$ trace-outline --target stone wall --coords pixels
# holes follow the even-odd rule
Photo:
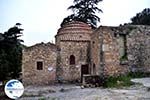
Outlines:
[[[67,80],[68,81],[80,80],[81,78],[81,65],[84,64],[88,64],[87,60],[88,60],[87,56],[88,50],[89,42],[69,41],[61,41],[60,44],[60,49],[61,47],[60,53],[61,61],[61,65],[60,63],[62,70],[61,79],[65,81]],[[73,55],[75,56],[75,63],[74,65],[70,65],[69,60],[70,62],[70,56]]]
[[[120,63],[120,59],[119,50],[120,50],[119,46],[120,48],[119,43],[119,38],[112,29],[114,28],[112,27],[113,28],[109,27],[110,28],[106,27],[104,27],[102,28],[103,40],[103,44],[102,48],[104,61],[104,75],[108,75],[110,76],[123,74],[127,72],[127,67],[125,66],[121,66]]]
[[[102,74],[106,76],[110,76],[123,74],[127,71],[126,67],[120,65],[120,61],[119,48],[120,47],[119,44],[119,38],[113,30],[114,27],[108,27],[102,26],[98,28],[93,35],[91,41],[92,39],[92,44],[91,48],[92,54],[92,60],[94,64],[95,62],[97,74]]]
[[[150,71],[150,44],[150,27],[148,26],[144,26],[126,25],[128,26],[110,27],[100,26],[99,28],[95,30],[93,34],[91,36],[91,46],[92,62],[93,64],[91,66],[93,71],[93,66],[95,63],[96,69],[96,74],[100,74],[102,73],[108,75],[117,75],[125,73],[129,71],[129,69],[132,71]],[[128,57],[123,57],[123,56],[127,56]],[[126,42],[125,40],[126,38]]]
[[[92,61],[91,66],[91,71],[92,75],[98,75],[102,73],[103,73],[103,69],[102,69],[100,60],[101,46],[100,41],[101,43],[101,39],[99,38],[101,38],[98,28],[97,31],[96,29],[92,35],[91,33],[91,63]]]
[[[61,63],[59,65],[58,74],[57,76],[58,80],[67,81],[73,81],[77,80],[80,81],[81,77],[81,66],[87,64],[91,63],[90,62],[88,58],[90,51],[90,41],[91,39],[90,34],[92,34],[92,30],[90,26],[87,24],[82,22],[76,21],[72,21],[74,22],[70,22],[62,26],[58,31],[57,35],[55,36],[56,40],[56,44],[60,50],[58,56],[59,61],[57,62]],[[72,54],[75,58],[75,64],[71,65],[70,64],[70,57]]]
[[[55,45],[50,43],[45,44],[43,43],[39,43],[41,44],[37,44],[33,46],[27,48],[23,50],[23,56],[22,65],[23,79],[23,83],[26,85],[30,85],[34,84],[38,85],[47,84],[54,82],[55,82],[56,76],[56,61],[57,53],[57,49]],[[37,70],[37,61],[42,61],[43,63],[43,70]]]
[[[147,71],[150,72],[150,26],[127,26],[132,28],[132,30],[128,33],[127,38],[127,51],[129,66],[131,67],[131,71],[145,71],[143,72]]]
[[[23,50],[23,58],[22,62],[23,80],[24,84],[47,84],[52,83],[56,81],[73,81],[77,80],[80,81],[82,76],[83,76],[82,71],[83,66],[88,66],[88,74],[103,76],[103,75],[108,76],[118,75],[126,73],[130,67],[132,71],[135,70],[146,71],[150,71],[150,26],[134,26],[128,25],[116,27],[101,26],[95,30],[91,29],[92,28],[83,22],[73,21],[63,26],[59,29],[57,34],[55,38],[56,38],[56,45],[51,43],[44,44],[44,43],[37,44],[33,46],[27,48]],[[37,61],[43,62],[43,70],[37,70]],[[75,64],[70,64],[70,57],[72,54],[75,58]],[[125,56],[126,56],[127,63],[123,63],[120,59]]]

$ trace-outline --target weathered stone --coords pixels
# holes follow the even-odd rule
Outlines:
[[[139,71],[148,71],[150,72],[149,68],[150,70],[150,26],[131,26],[135,28],[127,35],[127,51],[129,63],[131,67],[131,71],[132,69],[132,67],[136,69],[135,71],[138,71],[138,69],[142,69],[141,68],[143,69]]]
[[[39,43],[41,44],[37,44],[33,46],[27,48],[23,50],[23,59],[22,63],[23,79],[23,83],[26,85],[31,84],[35,84],[39,85],[52,83],[55,81],[56,77],[56,61],[57,53],[57,49],[55,45],[50,43],[45,44],[43,43]],[[37,70],[37,67],[36,62],[38,61],[42,61],[43,63],[43,70]],[[51,67],[53,69],[50,71],[47,69],[49,68]]]
[[[150,71],[150,32],[150,26],[131,26],[131,25],[115,27],[100,26],[100,27],[94,30],[88,25],[82,22],[74,21],[66,24],[61,27],[58,31],[57,35],[55,36],[56,40],[56,44],[49,43],[45,44],[43,43],[39,44],[26,48],[23,52],[23,63],[22,67],[23,75],[23,82],[26,84],[48,84],[56,81],[59,82],[82,82],[82,77],[86,74],[94,75],[102,77],[124,74],[131,70],[129,70],[130,67],[132,72],[134,70],[136,71],[140,69],[140,71]],[[38,70],[36,65],[37,61],[43,62],[43,70]]]
[[[80,81],[81,79],[81,66],[87,64],[88,66],[89,62],[87,62],[88,56],[87,58],[88,52],[90,41],[90,35],[92,32],[92,31],[91,27],[86,24],[82,22],[71,22],[65,25],[61,28],[59,29],[57,34],[56,37],[56,45],[61,49],[60,52],[59,50],[61,59],[60,60],[60,64],[62,71],[60,74],[61,79],[64,81],[64,80],[69,81],[73,81],[77,80]],[[69,64],[71,55],[73,55],[75,58],[75,64],[71,65]]]

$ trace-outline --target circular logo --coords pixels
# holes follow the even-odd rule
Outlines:
[[[12,99],[18,99],[21,95],[22,97],[22,95],[24,91],[24,86],[23,85],[20,81],[13,79],[9,81],[8,81],[5,86],[5,92],[8,97]]]

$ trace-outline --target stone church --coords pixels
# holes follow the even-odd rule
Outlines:
[[[81,22],[77,21],[73,21],[66,24],[61,27],[58,31],[55,37],[55,44],[51,43],[41,43],[25,48],[23,51],[22,65],[23,79],[24,84],[28,85],[35,84],[49,84],[60,81],[63,82],[69,82],[74,81],[81,82],[83,75],[99,75],[112,76],[117,75],[124,74],[130,71],[150,71],[150,31],[150,26],[141,26],[127,25],[116,27],[101,26],[96,29],[92,29],[88,24]]]

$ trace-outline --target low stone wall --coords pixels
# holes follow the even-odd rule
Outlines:
[[[101,77],[97,75],[83,75],[83,77],[82,81],[83,79],[82,84],[84,87],[97,87],[102,86],[104,82],[104,78],[103,77],[99,78]]]

